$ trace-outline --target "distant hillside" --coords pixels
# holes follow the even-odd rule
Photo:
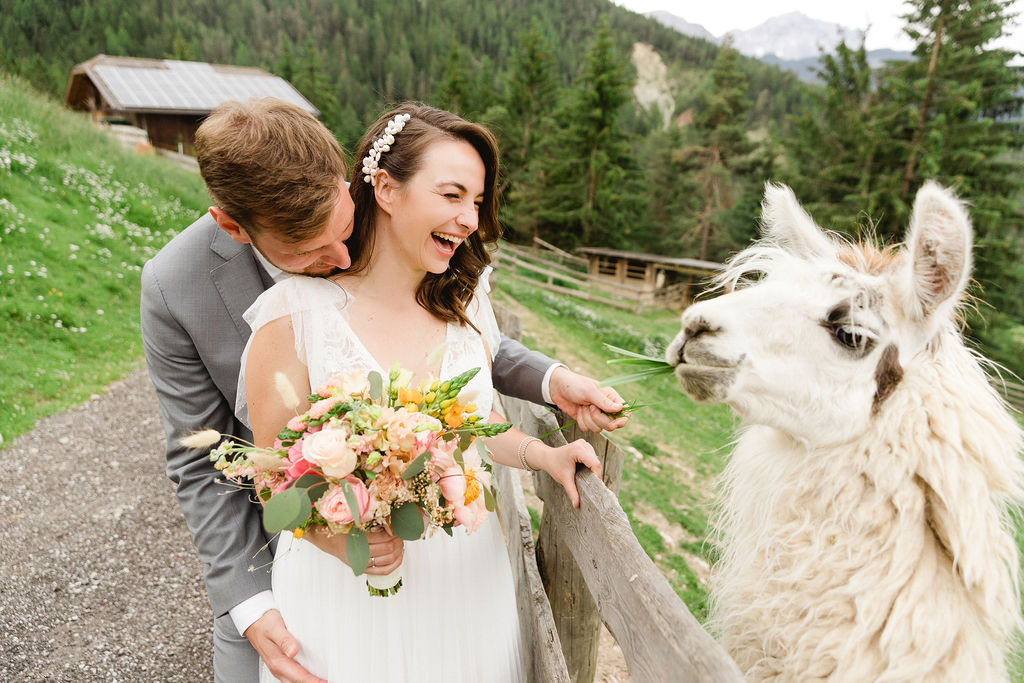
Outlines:
[[[100,53],[155,58],[174,58],[263,67],[293,82],[323,113],[323,120],[350,146],[387,103],[408,99],[430,101],[454,67],[468,96],[463,113],[481,112],[500,102],[521,36],[533,25],[549,37],[560,82],[567,85],[578,75],[588,45],[601,17],[607,15],[622,54],[629,55],[637,42],[649,44],[664,61],[678,87],[672,94],[678,112],[693,106],[693,84],[709,71],[719,48],[705,40],[694,39],[605,0],[523,0],[497,3],[490,0],[391,0],[382,3],[368,0],[238,0],[223,6],[203,0],[139,0],[126,6],[119,0],[70,0],[61,4],[0,0],[0,68],[24,77],[58,97],[63,96],[71,66]],[[745,59],[752,101],[763,92],[765,105],[752,115],[759,121],[779,121],[799,107],[798,83],[776,68]]]

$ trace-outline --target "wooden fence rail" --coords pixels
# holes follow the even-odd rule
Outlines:
[[[1004,397],[1006,401],[1019,410],[1024,411],[1024,385],[1012,382],[1000,381],[996,381],[996,387]]]
[[[581,500],[579,509],[572,508],[563,489],[544,473],[533,474],[535,487],[544,504],[539,541],[535,554],[519,478],[506,468],[495,466],[501,496],[499,508],[515,573],[525,648],[531,659],[526,666],[533,682],[566,681],[589,683],[594,679],[601,620],[606,624],[622,651],[633,682],[680,681],[737,683],[743,679],[734,663],[694,618],[637,541],[616,496],[625,460],[623,452],[601,435],[578,432],[574,427],[559,432],[555,413],[521,400],[502,398],[506,416],[527,433],[543,435],[550,446],[564,445],[567,439],[585,438],[593,445],[602,463],[602,478],[584,469],[575,477]],[[515,334],[520,322],[498,305],[499,325],[506,334]]]
[[[534,239],[544,250],[532,249],[504,242],[493,256],[493,265],[502,276],[546,290],[590,301],[594,301],[617,308],[639,312],[647,306],[661,306],[669,302],[677,302],[679,292],[688,292],[692,285],[687,282],[657,289],[634,285],[591,274],[586,271],[586,260],[566,254],[539,239]],[[706,270],[694,270],[694,274],[708,276],[718,271],[713,267]],[[522,275],[521,271],[538,274],[543,279]]]

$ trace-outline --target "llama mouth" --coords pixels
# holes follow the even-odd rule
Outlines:
[[[682,362],[675,366],[675,377],[687,395],[692,399],[699,402],[721,403],[725,401],[729,389],[738,374],[735,366],[697,365]]]

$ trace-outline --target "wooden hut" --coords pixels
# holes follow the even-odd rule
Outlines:
[[[659,255],[615,250],[606,248],[584,247],[576,250],[587,259],[589,275],[611,285],[640,289],[637,296],[643,303],[674,307],[688,303],[688,289],[695,278],[704,278],[721,270],[724,265],[695,259],[668,257]]]
[[[219,65],[197,62],[107,56],[102,54],[73,67],[64,102],[68,108],[89,112],[97,123],[129,125],[145,130],[153,147],[193,155],[195,131],[203,118],[222,102],[233,99],[245,100],[253,97],[272,96],[299,105],[319,117],[319,111],[288,82],[259,68]]]

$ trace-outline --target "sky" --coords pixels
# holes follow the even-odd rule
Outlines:
[[[613,0],[616,4],[641,13],[665,10],[690,22],[700,24],[717,37],[731,30],[746,30],[754,27],[771,17],[798,11],[812,18],[840,24],[850,28],[861,29],[870,24],[867,42],[868,49],[890,48],[909,51],[913,45],[902,32],[903,21],[898,17],[905,12],[904,3],[898,0],[753,0]],[[1010,35],[999,46],[1024,52],[1024,17],[1017,16],[1015,25],[1009,28]],[[1024,0],[1014,0],[1011,11],[1024,15]]]

